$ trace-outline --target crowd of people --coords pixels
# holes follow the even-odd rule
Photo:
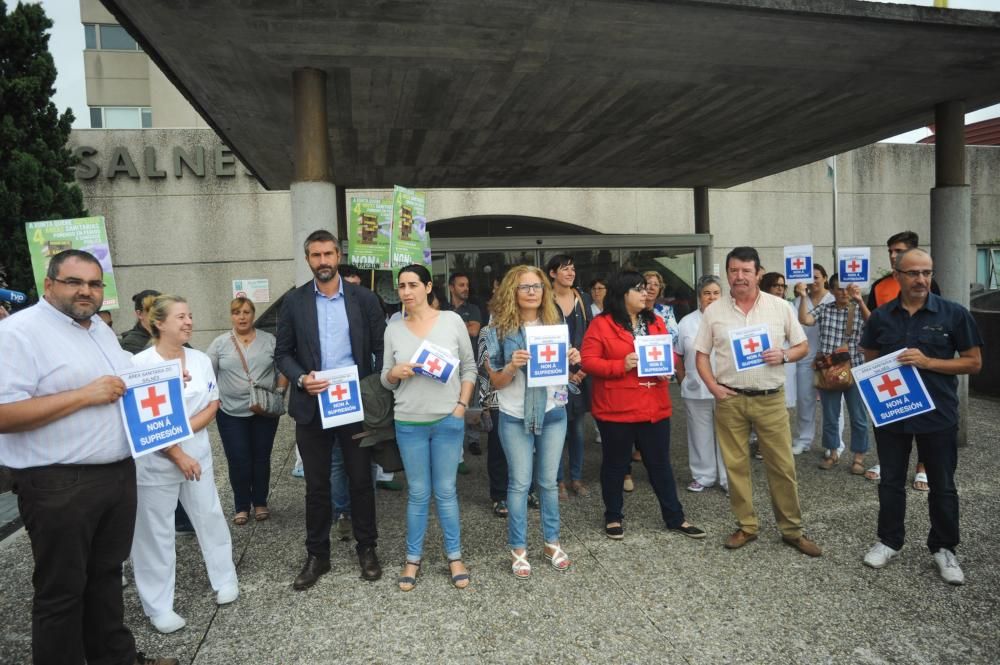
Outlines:
[[[229,526],[215,484],[207,426],[215,419],[229,469],[234,527],[269,519],[270,458],[280,414],[257,403],[258,387],[285,397],[305,482],[305,561],[291,585],[300,592],[313,586],[331,567],[330,529],[346,509],[351,518],[341,537],[354,537],[362,579],[380,580],[373,447],[362,445],[363,422],[324,429],[317,398],[331,386],[319,372],[356,366],[363,398],[392,403],[395,441],[407,480],[405,561],[395,581],[402,592],[418,585],[432,498],[453,586],[465,590],[473,581],[463,558],[460,506],[456,488],[472,406],[487,437],[488,492],[496,516],[506,519],[511,575],[526,581],[539,561],[565,572],[574,564],[560,540],[560,502],[590,494],[583,469],[585,430],[591,416],[602,451],[599,474],[605,536],[616,541],[625,538],[624,494],[635,488],[630,466],[642,462],[666,529],[691,539],[705,539],[708,534],[690,521],[679,499],[677,471],[671,464],[671,380],[677,380],[685,412],[691,493],[718,486],[727,493],[737,526],[723,541],[726,549],[740,549],[758,538],[759,522],[752,500],[752,439],[765,468],[772,506],[783,543],[811,557],[823,552],[804,532],[794,457],[810,449],[815,435],[816,358],[842,358],[853,367],[904,348],[899,362],[918,368],[937,409],[874,430],[880,466],[864,470],[870,430],[858,386],[820,388],[822,470],[836,468],[843,447],[843,403],[850,419],[851,474],[879,480],[878,540],[862,560],[873,569],[885,566],[903,548],[907,471],[913,441],[918,449],[917,489],[929,489],[930,549],[945,582],[965,582],[955,554],[959,536],[956,486],[958,407],[956,375],[979,372],[983,342],[968,310],[937,295],[932,260],[909,231],[888,239],[895,288],[878,281],[867,298],[816,264],[812,283],[798,285],[791,303],[783,274],[765,272],[754,247],[738,247],[727,253],[724,278],[704,274],[694,285],[697,308],[679,320],[665,299],[663,274],[627,268],[578,288],[573,256],[557,254],[543,267],[517,264],[496,277],[491,298],[481,309],[470,301],[469,275],[449,276],[450,305],[437,292],[426,266],[399,268],[397,285],[402,311],[390,317],[377,294],[346,277],[335,236],[319,229],[302,246],[314,279],[285,294],[275,336],[254,327],[254,303],[238,297],[230,305],[232,329],[213,340],[205,353],[192,348],[193,317],[185,298],[146,290],[135,295],[136,325],[118,338],[98,317],[104,286],[100,262],[82,250],[67,250],[51,258],[40,302],[0,322],[0,462],[11,469],[35,563],[32,634],[35,662],[177,663],[140,654],[124,619],[122,562],[131,555],[137,593],[153,626],[164,634],[182,628],[185,620],[174,612],[175,532],[187,528],[195,530],[218,605],[240,597]],[[125,391],[121,371],[179,359],[193,438],[133,460],[117,405]],[[567,384],[535,387],[527,381],[529,331],[533,326],[567,326]],[[637,342],[651,335],[669,336],[675,357],[673,376],[638,376]],[[746,370],[734,349],[734,333],[751,325],[764,328],[770,342],[758,366]],[[528,553],[528,508],[539,508],[544,556],[533,560]],[[414,355],[423,347],[452,360],[453,372],[437,377]]]

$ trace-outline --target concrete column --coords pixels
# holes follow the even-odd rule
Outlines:
[[[940,287],[942,296],[968,307],[970,302],[970,269],[973,250],[971,239],[971,190],[967,182],[964,131],[965,104],[961,100],[939,104],[935,108],[935,124],[936,138],[935,149],[936,183],[931,192],[931,253],[934,260],[935,278]],[[968,376],[960,376],[958,388],[959,398],[959,445],[967,444],[968,402]]]
[[[307,282],[312,276],[304,257],[303,243],[308,234],[317,229],[327,229],[336,236],[338,232],[336,188],[330,179],[330,168],[326,98],[326,73],[320,70],[305,68],[293,71],[292,80],[294,127],[294,150],[293,154],[295,173],[290,189],[293,238],[293,255],[296,261],[295,268],[296,286]]]
[[[694,197],[694,225],[696,234],[710,234],[709,195],[707,186],[694,187],[693,193]],[[701,248],[700,254],[701,268],[699,275],[710,273],[713,267],[713,244]]]

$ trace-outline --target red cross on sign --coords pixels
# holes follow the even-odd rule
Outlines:
[[[432,357],[424,363],[427,370],[436,374],[440,372],[442,368],[441,362],[437,357]]]
[[[553,357],[558,356],[558,352],[556,349],[552,349],[550,345],[546,345],[544,349],[538,353],[543,358],[545,362],[552,362]]]
[[[795,268],[796,270],[800,270],[804,266],[804,262],[801,257],[796,257],[792,264]]]
[[[862,265],[858,263],[856,259],[852,259],[852,260],[847,266],[850,272],[858,272]]]
[[[160,406],[164,404],[167,400],[166,396],[157,394],[154,386],[150,386],[147,393],[147,397],[140,401],[140,406],[144,409],[151,409],[153,417],[158,417],[160,414]]]
[[[342,401],[349,392],[350,391],[340,384],[336,384],[334,387],[329,390],[329,393],[334,396],[336,401]]]
[[[756,352],[757,348],[761,346],[761,344],[757,342],[756,338],[752,337],[744,341],[743,345],[744,349],[747,353],[752,353]]]
[[[897,379],[893,379],[887,374],[882,377],[882,384],[875,385],[879,392],[888,392],[890,397],[897,397],[897,391],[895,390],[903,384],[902,380]]]
[[[657,361],[663,356],[663,352],[661,351],[660,347],[656,346],[652,346],[647,350],[647,355],[652,361]]]

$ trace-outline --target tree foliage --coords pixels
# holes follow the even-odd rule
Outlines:
[[[33,221],[86,216],[81,193],[74,183],[72,168],[76,161],[67,147],[73,116],[69,109],[60,115],[52,102],[56,70],[48,45],[51,22],[39,4],[20,4],[8,13],[6,2],[0,0],[0,267],[6,270],[8,283],[12,289],[33,293],[34,285],[24,224]]]

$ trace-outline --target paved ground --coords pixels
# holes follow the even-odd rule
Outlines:
[[[404,552],[404,493],[379,492],[380,555],[388,574],[374,585],[360,581],[351,544],[334,544],[333,571],[308,592],[296,593],[289,587],[303,560],[303,481],[290,477],[292,428],[284,422],[275,450],[271,522],[232,528],[243,596],[232,606],[216,608],[194,538],[180,539],[176,611],[188,619],[188,627],[168,637],[155,633],[142,614],[133,586],[126,589],[127,615],[142,650],[178,656],[183,664],[208,665],[236,662],[277,663],[596,663],[995,663],[1000,645],[998,499],[1000,414],[997,401],[972,400],[971,445],[960,452],[963,543],[959,553],[969,584],[956,589],[941,582],[923,543],[928,526],[925,494],[910,491],[909,545],[889,567],[878,572],[862,567],[861,557],[874,540],[876,484],[848,474],[845,463],[833,472],[818,471],[816,452],[797,457],[804,518],[808,533],[826,549],[822,559],[809,559],[781,543],[769,510],[761,462],[754,463],[755,487],[762,520],[761,540],[737,552],[726,551],[721,544],[734,526],[724,494],[719,489],[681,497],[689,518],[710,532],[706,541],[693,541],[664,530],[641,466],[637,470],[637,491],[626,500],[627,538],[619,543],[604,538],[599,495],[563,504],[563,544],[576,561],[572,571],[561,574],[542,564],[536,512],[532,512],[530,556],[536,572],[527,583],[512,579],[505,544],[505,522],[492,515],[486,492],[485,457],[466,456],[473,473],[460,478],[464,551],[474,579],[470,589],[460,592],[449,585],[439,548],[440,532],[432,522],[423,574],[415,591],[403,595],[393,581]],[[30,663],[30,547],[22,531],[0,544],[0,664]],[[683,416],[674,419],[673,461],[681,484],[689,481]],[[586,480],[596,488],[600,448],[587,441]],[[224,462],[217,444],[217,479],[224,506],[231,502]]]

